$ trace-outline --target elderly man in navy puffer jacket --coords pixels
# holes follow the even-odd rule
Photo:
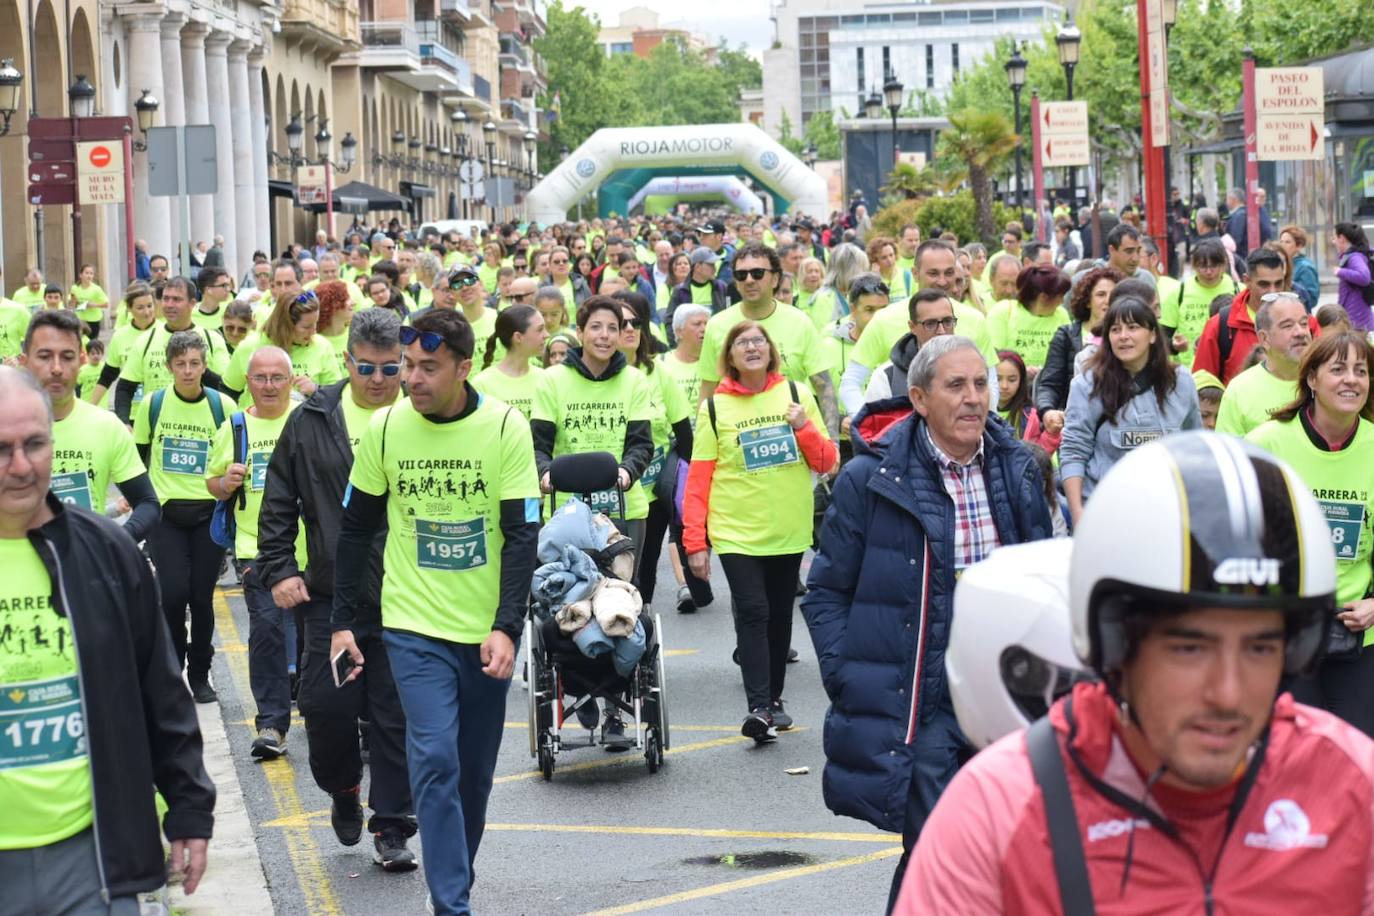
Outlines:
[[[802,605],[831,703],[824,729],[824,798],[830,810],[903,834],[904,851],[892,885],[895,895],[915,840],[942,791],[971,752],[958,726],[946,682],[944,658],[950,628],[954,587],[959,572],[1000,546],[1051,537],[1052,531],[1041,473],[1031,453],[996,416],[990,417],[986,361],[968,337],[936,337],[919,350],[908,372],[909,396],[868,404],[850,426],[855,454],[836,482]]]

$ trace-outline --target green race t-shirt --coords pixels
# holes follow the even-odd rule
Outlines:
[[[798,291],[795,297],[795,306],[808,315],[814,326],[820,331],[834,323],[837,317],[843,318],[849,309],[841,306],[834,290],[825,285],[810,293],[803,290]]]
[[[122,352],[116,353],[113,348],[107,353],[107,364],[120,369],[120,378],[140,385],[149,392],[166,387],[174,380],[167,366],[167,345],[173,333],[164,323],[155,323],[152,327],[138,334]],[[195,330],[207,344],[206,362],[209,369],[223,375],[229,366],[229,356],[227,344],[219,332],[197,327],[193,324],[188,330]]]
[[[347,349],[348,331],[346,327],[340,334],[332,336],[319,335],[329,343],[334,353],[338,369],[338,380],[348,377],[347,358]]]
[[[223,318],[227,305],[222,303],[218,309],[212,313],[207,313],[197,306],[192,312],[192,323],[199,327],[210,329],[222,332]]]
[[[10,300],[0,300],[0,359],[15,357],[22,351],[23,342],[31,316],[28,309]]]
[[[892,278],[880,277],[889,289],[889,304],[900,303],[905,306],[911,297],[918,289],[912,273],[895,266]]]
[[[690,302],[693,304],[703,305],[709,308],[712,306],[714,300],[713,295],[714,285],[714,281],[709,281],[704,284],[699,284],[689,281],[688,285],[690,294]]]
[[[553,456],[592,451],[608,451],[620,462],[624,453],[626,429],[629,422],[653,420],[648,380],[640,370],[629,366],[607,379],[592,382],[568,364],[559,364],[544,371],[535,399],[531,419],[551,422],[556,430]],[[632,520],[647,517],[648,502],[639,481],[635,481],[625,495],[625,518]],[[593,495],[592,509],[611,515],[619,513],[619,500],[613,490]],[[554,504],[561,505],[569,494],[557,493]]]
[[[106,363],[118,368],[126,357],[129,348],[142,332],[131,324],[125,324],[114,331],[106,347]],[[136,387],[133,397],[132,410],[136,410],[143,397],[143,386],[140,382]],[[104,408],[112,409],[112,387],[105,394],[98,405]],[[119,354],[117,361],[111,361],[116,359],[115,354]],[[82,393],[89,394],[84,388]]]
[[[713,396],[716,409],[716,428],[712,429],[708,404],[703,402],[698,413],[692,460],[715,461],[708,503],[707,535],[716,551],[763,557],[803,552],[811,546],[813,507],[811,474],[785,414],[792,395],[786,382],[780,382],[763,392],[749,396],[718,393]],[[798,394],[810,420],[824,436],[824,424],[813,396],[806,386],[798,385]]]
[[[501,500],[527,500],[527,518],[536,517],[539,492],[530,427],[518,410],[479,395],[478,407],[462,419],[437,424],[417,413],[408,399],[378,411],[358,447],[349,487],[374,496],[386,495],[388,523],[381,602],[383,626],[459,643],[480,643],[490,634],[500,597],[501,550],[505,541],[500,526]]]
[[[291,411],[296,406],[293,401],[282,416],[271,420],[260,418],[245,410],[244,417],[247,436],[247,473],[244,483],[244,505],[240,508],[235,500],[235,556],[242,561],[250,561],[257,556],[258,520],[272,454]],[[211,443],[208,464],[204,476],[206,480],[222,476],[237,458],[234,452],[232,422],[226,422],[216,431]],[[305,531],[303,526],[298,529],[296,544],[296,560],[299,568],[306,568]]]
[[[821,342],[823,355],[835,390],[839,391],[839,385],[855,347],[855,342],[850,338],[846,329],[852,327],[852,323],[848,318],[831,325],[823,332]],[[837,404],[841,417],[848,415],[842,399]]]
[[[108,296],[99,285],[93,283],[87,287],[75,283],[70,289],[70,293],[79,305],[76,312],[78,318],[85,322],[96,322],[101,320],[109,303]]]
[[[526,419],[530,419],[535,396],[544,370],[532,365],[525,374],[517,377],[508,376],[498,365],[494,364],[475,376],[472,382],[473,387],[483,393],[517,408]]]
[[[345,386],[340,393],[340,402],[350,447],[355,453],[360,442],[378,408],[369,408],[358,405],[353,397],[349,386]]]
[[[26,285],[15,290],[10,299],[16,303],[28,309],[32,312],[42,308],[44,304],[44,289],[42,285],[36,290],[32,290]]]
[[[779,373],[805,387],[809,387],[809,378],[826,370],[817,331],[813,323],[802,313],[793,307],[776,302],[767,317],[758,322],[767,332],[780,356]],[[714,386],[721,378],[719,362],[723,342],[730,329],[746,319],[741,304],[736,304],[711,317],[707,323],[699,364],[699,373],[703,382]]]
[[[1246,370],[1231,380],[1224,390],[1217,416],[1216,431],[1243,437],[1252,430],[1269,420],[1271,411],[1291,403],[1297,396],[1297,381],[1286,381],[1273,376],[1261,362]]]
[[[907,303],[894,303],[885,307],[876,314],[865,328],[852,353],[851,359],[872,370],[889,360],[892,346],[905,334],[909,332],[909,308]],[[960,302],[953,302],[952,306],[957,322],[954,334],[969,337],[992,366],[996,365],[996,350],[992,345],[985,316],[975,308]]]
[[[129,431],[113,414],[78,399],[72,411],[64,418],[53,423],[53,464],[50,490],[61,501],[104,515],[109,484],[126,482],[146,472]]]
[[[685,402],[689,409],[689,418],[694,425],[696,416],[695,406],[700,402],[700,389],[699,360],[694,362],[682,362],[675,350],[659,355],[658,360],[661,368],[674,382],[682,393]]]
[[[306,345],[293,345],[289,352],[293,374],[307,376],[319,385],[327,385],[340,380],[345,376],[340,369],[339,360],[334,348],[325,338],[316,333]],[[246,375],[250,359],[257,350],[273,343],[259,331],[249,335],[235,351],[222,378],[228,387],[238,391],[246,391],[247,381]]]
[[[0,718],[0,838],[0,850],[30,849],[49,845],[78,834],[93,823],[93,789],[85,734],[76,656],[69,620],[51,608],[52,582],[37,553],[27,539],[0,539],[0,569],[4,570],[4,586],[0,588]]]
[[[1005,300],[995,304],[986,315],[986,326],[990,344],[996,350],[1010,349],[1018,353],[1029,367],[1043,367],[1054,332],[1061,326],[1070,323],[1070,317],[1065,309],[1061,306],[1048,316],[1036,316],[1015,300]],[[960,316],[960,326],[956,328],[956,333],[962,332],[963,316]]]
[[[1204,287],[1196,277],[1191,277],[1166,297],[1160,292],[1160,325],[1171,327],[1189,339],[1189,348],[1175,355],[1175,359],[1186,366],[1192,364],[1196,344],[1210,316],[1210,304],[1217,295],[1227,294],[1233,296],[1239,291],[1231,276],[1223,274],[1215,287]]]
[[[1371,584],[1371,548],[1374,544],[1370,521],[1374,518],[1374,424],[1360,418],[1354,437],[1346,447],[1338,451],[1326,451],[1313,443],[1300,417],[1288,422],[1270,420],[1250,432],[1246,438],[1290,464],[1314,494],[1326,517],[1337,559],[1337,605],[1365,598]],[[1374,644],[1374,628],[1364,633],[1364,646]]]
[[[227,395],[212,389],[203,389],[201,397],[194,401],[184,401],[172,385],[166,387],[156,429],[150,429],[149,413],[153,398],[151,390],[135,414],[133,435],[136,445],[150,445],[150,479],[163,505],[170,500],[214,500],[204,484],[211,444],[218,427],[208,400],[219,398],[224,422],[237,408]]]

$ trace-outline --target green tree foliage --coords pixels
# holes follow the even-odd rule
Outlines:
[[[841,158],[841,137],[840,132],[834,121],[832,111],[817,111],[807,121],[804,133],[804,144],[814,145],[817,150],[817,158],[821,160],[837,160]]]
[[[890,198],[893,203],[931,195],[938,189],[940,184],[932,168],[928,166],[919,168],[909,162],[898,162],[889,174],[887,183],[882,189],[885,202]]]
[[[967,190],[952,195],[928,198],[914,207],[914,222],[921,227],[923,238],[932,238],[942,231],[952,232],[958,237],[960,245],[987,239],[977,229],[977,210],[973,195]],[[997,227],[1015,218],[1015,210],[995,203],[991,210],[991,219]],[[902,211],[899,225],[913,221],[901,208],[911,206],[914,201],[891,208],[896,211]]]
[[[923,203],[919,200],[899,200],[882,207],[873,217],[870,237],[881,235],[894,238],[898,236],[902,226],[915,222],[919,224],[918,215]]]
[[[547,60],[550,86],[541,99],[541,107],[547,109],[557,92],[562,112],[548,124],[550,138],[541,151],[541,161],[557,161],[557,151],[565,144],[573,150],[600,127],[620,127],[725,123],[739,121],[739,90],[763,85],[760,65],[741,48],[729,49],[723,41],[715,51],[717,63],[711,65],[704,54],[676,40],[664,41],[644,59],[628,54],[606,57],[596,42],[600,22],[581,6],[565,7],[562,0],[556,0],[548,9],[546,34],[535,41],[535,49]]]
[[[779,130],[778,143],[794,155],[801,156],[806,143],[804,139],[793,136],[793,126],[785,107],[781,112],[779,122]]]
[[[968,110],[949,114],[950,127],[940,133],[937,143],[937,160],[946,171],[949,180],[968,180],[974,205],[974,224],[978,236],[986,243],[991,243],[997,231],[993,210],[991,178],[999,170],[1016,147],[1018,139],[1006,117],[995,111]]]

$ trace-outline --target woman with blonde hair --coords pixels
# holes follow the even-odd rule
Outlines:
[[[341,380],[344,376],[332,344],[318,333],[320,314],[320,301],[314,291],[305,291],[290,300],[277,301],[259,331],[252,334],[235,350],[222,379],[229,388],[241,392],[246,389],[246,371],[252,355],[263,346],[275,345],[289,354],[292,367],[294,389],[301,396],[310,397],[318,386]]]

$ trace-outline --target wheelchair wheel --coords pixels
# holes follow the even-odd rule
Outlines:
[[[552,779],[555,767],[554,756],[551,748],[546,744],[539,748],[538,754],[540,769],[544,781],[551,781]]]
[[[652,668],[653,672],[655,707],[656,714],[655,719],[656,731],[660,747],[660,762],[664,751],[671,748],[671,742],[666,681],[665,646],[662,638],[663,632],[661,615],[655,615],[655,625],[658,643]]]
[[[651,725],[646,728],[645,735],[645,757],[648,770],[651,774],[657,773],[663,763],[663,747],[657,726]]]

